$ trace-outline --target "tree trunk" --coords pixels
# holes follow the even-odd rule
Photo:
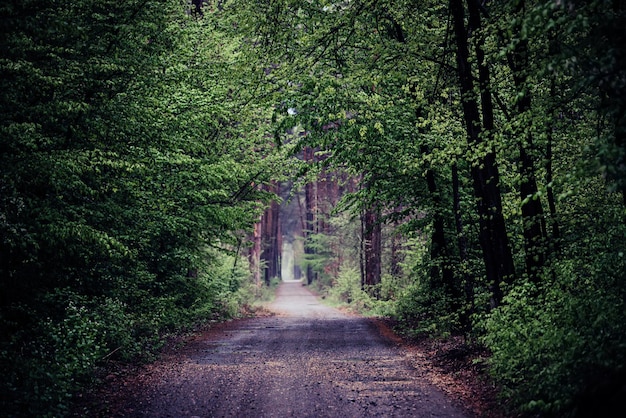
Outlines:
[[[467,273],[466,265],[468,260],[468,249],[467,240],[464,233],[463,222],[461,214],[460,191],[458,171],[456,162],[452,167],[453,208],[457,238],[457,243],[459,254],[459,260],[462,271],[461,278],[463,285],[463,289],[465,296],[465,301],[467,308],[462,311],[460,317],[461,327],[466,334],[471,330],[471,322],[470,318],[474,311],[475,302],[474,293],[474,281],[471,275]]]
[[[431,263],[430,275],[431,283],[436,286],[443,286],[447,294],[451,296],[455,303],[458,301],[458,287],[454,279],[454,273],[451,267],[451,260],[449,248],[445,233],[445,225],[442,201],[437,185],[434,172],[429,169],[426,173],[427,186],[433,205],[433,229],[431,239],[430,255]],[[430,151],[423,145],[420,151],[425,154]],[[457,308],[453,305],[452,309]]]
[[[489,72],[485,63],[481,39],[474,39],[474,45],[479,71],[479,82],[482,110],[482,120],[474,85],[474,80],[471,67],[468,40],[468,32],[465,25],[465,13],[463,0],[450,0],[450,8],[456,40],[456,57],[462,101],[463,114],[466,127],[469,147],[478,150],[485,141],[490,151],[477,157],[477,161],[472,161],[471,173],[479,218],[479,239],[483,255],[487,279],[490,287],[492,307],[498,306],[503,296],[500,283],[512,281],[515,273],[512,255],[502,211],[501,197],[499,189],[499,178],[495,153],[490,145],[493,127],[493,112],[489,82]],[[468,0],[469,22],[472,32],[480,29],[480,15],[479,4],[474,0]]]
[[[324,169],[320,175],[317,184],[317,192],[318,228],[319,232],[330,239],[329,247],[330,253],[334,255],[327,262],[325,266],[325,274],[331,277],[337,277],[340,267],[340,261],[338,243],[334,236],[335,231],[330,222],[332,212],[338,201],[339,197],[339,188],[336,179],[338,173]]]
[[[280,222],[279,218],[280,206],[276,201],[272,201],[269,206],[265,211],[261,219],[261,228],[262,246],[260,258],[261,262],[265,267],[263,276],[265,283],[269,286],[272,278],[280,276],[280,256],[282,249],[282,242],[280,230]],[[267,191],[274,193],[279,195],[279,186],[275,181],[272,184],[266,187]]]
[[[305,217],[305,229],[304,233],[305,241],[305,246],[304,250],[306,258],[309,258],[315,254],[315,249],[308,243],[312,235],[317,232],[316,222],[317,200],[315,183],[309,181],[305,186],[305,206],[306,210]],[[307,282],[310,286],[315,278],[315,273],[310,262],[308,262],[306,272]],[[313,163],[314,161],[314,150],[310,147],[305,147],[304,151],[304,160]]]
[[[362,214],[362,232],[363,256],[362,289],[370,291],[371,287],[379,284],[381,279],[381,230],[380,217],[378,211],[370,208],[365,210]],[[376,291],[373,296],[378,296]]]
[[[543,207],[539,198],[533,156],[533,141],[532,126],[522,126],[518,134],[526,137],[520,138],[519,145],[520,159],[519,163],[520,179],[520,191],[524,244],[526,273],[531,281],[538,282],[540,273],[546,261],[546,231]],[[515,45],[514,49],[508,56],[508,61],[512,74],[517,93],[521,95],[516,104],[516,110],[520,116],[531,111],[531,96],[527,88],[528,52],[528,40],[520,39]],[[524,0],[520,0],[515,7],[515,14],[519,15],[523,13],[525,5]],[[522,30],[518,26],[516,31]]]
[[[250,250],[249,258],[250,264],[254,279],[254,282],[257,287],[261,287],[261,262],[260,264],[261,256],[261,234],[261,223],[262,215],[258,222],[254,224],[253,237],[253,244]]]

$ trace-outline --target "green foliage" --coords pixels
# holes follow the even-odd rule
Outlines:
[[[193,303],[191,310],[193,322],[202,322],[209,318],[234,318],[242,315],[242,309],[248,309],[259,298],[253,290],[254,284],[251,280],[246,258],[233,255],[220,254],[218,258],[207,273],[204,281],[206,288],[204,297],[198,297]],[[206,304],[207,299],[212,301],[211,305]],[[275,280],[272,285],[276,286]]]
[[[398,329],[403,333],[411,337],[428,336],[438,337],[448,335],[459,330],[458,312],[452,308],[454,302],[449,294],[438,280],[434,280],[430,273],[432,266],[427,253],[427,248],[423,239],[415,238],[410,241],[407,251],[407,257],[406,261],[411,282],[396,290],[394,316],[398,321]]]
[[[309,254],[305,254],[301,264],[302,271],[303,270],[310,266],[317,275],[319,282],[328,284],[332,278],[329,273],[329,268],[331,264],[335,262],[335,253],[331,249],[336,245],[336,241],[334,237],[320,233],[313,233],[308,236],[305,245],[313,251]]]
[[[350,308],[365,315],[382,316],[388,316],[392,307],[392,302],[377,299],[371,296],[374,293],[372,289],[362,289],[361,284],[361,280],[359,271],[353,268],[340,269],[339,273],[327,290],[329,299],[333,302],[337,303],[348,304]],[[387,275],[380,285],[387,288],[391,286],[386,282],[390,279]]]
[[[0,384],[1,408],[8,416],[63,416],[67,411],[71,393],[89,382],[89,375],[105,360],[151,359],[167,334],[191,327],[198,322],[238,315],[240,305],[248,303],[246,263],[235,249],[256,220],[266,197],[255,188],[277,171],[266,140],[265,112],[249,105],[251,92],[234,95],[242,83],[253,83],[254,78],[239,51],[241,42],[227,13],[206,15],[202,20],[194,18],[179,1],[139,2],[90,1],[10,2],[1,4],[0,107],[0,362],[3,380]]]
[[[538,412],[561,415],[566,411],[572,411],[575,406],[574,400],[594,381],[622,373],[626,354],[626,330],[623,319],[624,305],[624,289],[617,294],[598,284],[598,278],[582,277],[574,265],[563,264],[557,267],[557,283],[549,282],[539,288],[529,283],[515,287],[506,298],[506,304],[495,311],[487,320],[484,341],[493,354],[490,360],[491,371],[503,388],[503,395],[511,399],[515,406],[529,412]]]
[[[404,334],[414,338],[425,335],[435,337],[447,336],[458,326],[454,321],[454,312],[451,313],[447,297],[441,289],[432,289],[418,281],[416,284],[403,290],[398,298],[395,310],[395,317],[398,321],[399,330]]]
[[[446,2],[363,2],[259,1],[224,2],[200,19],[181,2],[27,1],[0,4],[2,50],[0,59],[0,350],[2,410],[9,415],[64,415],[71,392],[89,380],[90,371],[105,359],[150,358],[166,334],[204,320],[237,315],[240,307],[258,294],[238,253],[244,238],[269,196],[257,187],[280,177],[279,170],[296,164],[284,159],[310,146],[326,170],[337,168],[360,179],[338,210],[375,208],[385,221],[405,232],[403,263],[395,259],[377,287],[363,290],[358,272],[360,230],[347,211],[323,220],[332,228],[309,237],[310,257],[304,262],[313,267],[332,299],[353,304],[364,311],[396,315],[409,334],[446,335],[460,330],[480,337],[492,351],[491,370],[514,405],[526,410],[557,414],[574,410],[578,398],[602,372],[624,373],[624,213],[625,179],[623,5],[609,0],[496,2],[487,5],[479,27],[469,29],[471,76],[479,80],[477,45],[482,47],[491,78],[477,99],[483,112],[493,98],[493,127],[482,133],[480,146],[470,146],[464,121],[451,13]],[[479,242],[487,217],[473,191],[496,180],[473,175],[493,151],[500,176],[492,197],[502,200],[502,213],[515,264],[501,305],[484,273],[501,261],[487,259]],[[538,240],[529,247],[528,224],[541,228]],[[546,256],[534,273],[526,269],[533,256]],[[523,211],[533,202],[541,204],[531,217]],[[537,188],[527,194],[521,188],[533,179]]]
[[[18,411],[27,415],[38,415],[44,411],[51,416],[65,413],[71,392],[89,377],[96,363],[104,354],[105,342],[104,325],[100,316],[81,303],[80,298],[72,295],[69,299],[60,293],[50,296],[66,299],[66,306],[61,318],[47,318],[40,320],[35,329],[29,330],[39,337],[33,340],[31,336],[22,332],[14,334],[9,345],[4,347],[0,357],[0,363],[9,370],[8,381],[2,384],[3,393],[10,394],[13,404],[7,411],[14,413]],[[60,300],[55,304],[62,307]],[[25,392],[30,396],[24,397]]]
[[[429,251],[429,227],[427,226],[424,235],[413,236],[406,241],[403,262],[406,278],[399,277],[393,278],[394,285],[392,294],[395,305],[393,316],[398,320],[398,330],[409,337],[421,337],[425,336],[442,337],[462,333],[468,335],[471,330],[465,329],[461,323],[461,315],[467,315],[472,309],[460,295],[452,294],[441,280],[439,273],[445,263],[454,263],[448,259],[432,260]],[[467,285],[462,281],[475,274],[476,267],[471,268],[466,264],[453,264],[457,268],[453,272],[455,280],[457,286],[461,287]],[[483,300],[481,292],[487,292],[479,286],[473,287],[475,300]],[[433,268],[436,273],[433,276]]]
[[[590,408],[613,408],[609,403],[615,389],[610,382],[614,382],[619,387],[626,358],[626,328],[624,320],[626,289],[623,278],[626,274],[626,263],[623,248],[624,225],[620,223],[620,210],[611,201],[616,195],[603,193],[591,194],[592,187],[586,194],[590,201],[582,195],[573,206],[594,218],[593,225],[573,213],[568,222],[563,222],[563,253],[543,275],[540,283],[519,282],[511,289],[502,306],[483,318],[480,325],[484,327],[483,343],[494,353],[490,361],[492,375],[502,385],[503,395],[510,399],[513,406],[534,413],[539,412],[559,416],[571,414],[584,407],[586,393],[597,391],[607,398],[596,396],[597,400]]]
[[[152,360],[168,334],[192,328],[197,324],[220,318],[231,318],[240,315],[242,306],[251,305],[255,295],[250,291],[249,274],[242,259],[234,266],[235,257],[216,253],[210,270],[192,278],[178,278],[178,287],[159,297],[145,295],[131,304],[107,296],[98,298],[82,296],[69,289],[58,289],[53,293],[47,293],[40,302],[49,308],[50,317],[40,318],[40,311],[24,308],[19,312],[21,320],[27,316],[32,326],[3,318],[2,327],[19,327],[3,345],[0,354],[0,364],[7,374],[0,388],[12,400],[6,411],[17,414],[58,416],[67,413],[72,393],[91,382],[93,371],[106,359],[127,360]],[[18,313],[14,311],[10,314],[15,317]]]
[[[364,297],[368,297],[367,293],[361,289],[360,274],[358,270],[354,269],[344,269],[339,274],[329,291],[329,296],[330,296],[338,301],[344,302],[349,304]]]

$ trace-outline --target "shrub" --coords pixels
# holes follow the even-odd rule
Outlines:
[[[574,411],[577,399],[599,376],[622,373],[626,358],[626,326],[623,321],[623,314],[626,307],[623,295],[618,289],[603,288],[601,279],[592,280],[580,276],[571,264],[561,263],[557,281],[546,281],[541,287],[531,283],[524,283],[515,287],[504,300],[503,305],[493,311],[486,322],[486,334],[483,341],[493,354],[490,360],[491,372],[502,387],[502,394],[512,401],[513,406],[527,412],[538,412],[559,415]]]
[[[385,283],[365,289],[361,289],[361,280],[359,271],[353,268],[343,268],[339,273],[332,286],[328,290],[328,294],[331,300],[340,303],[349,304],[351,308],[365,315],[384,316],[390,315],[392,307],[393,301],[378,299],[371,295],[381,294],[380,289],[390,287],[389,283]]]
[[[432,289],[419,282],[408,287],[401,292],[396,303],[395,314],[400,330],[408,336],[415,337],[422,335],[437,336],[449,335],[455,326],[456,312],[451,312],[448,308],[448,303],[445,293],[440,289]]]
[[[3,405],[5,413],[27,416],[57,416],[66,414],[72,392],[89,380],[95,365],[105,352],[106,327],[97,310],[91,309],[86,300],[66,290],[57,290],[54,294],[48,295],[47,299],[54,298],[60,306],[65,306],[63,310],[45,318],[35,318],[35,311],[23,311],[22,315],[29,316],[34,328],[22,330],[13,334],[8,342],[4,344],[0,353],[0,361],[3,371],[3,378],[0,389],[4,396],[10,397],[11,405]]]

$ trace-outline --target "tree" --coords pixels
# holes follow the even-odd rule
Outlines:
[[[177,1],[119,3],[110,1],[48,2],[23,1],[2,3],[0,78],[0,274],[3,291],[0,297],[0,362],[5,378],[0,386],[3,410],[10,415],[62,415],[66,410],[70,393],[89,379],[91,370],[104,358],[128,359],[157,349],[161,335],[211,317],[231,314],[232,296],[247,278],[237,264],[239,242],[256,220],[268,195],[255,187],[272,177],[275,160],[258,158],[258,154],[272,155],[259,109],[246,105],[254,91],[237,92],[241,82],[248,87],[257,81],[239,50],[244,47],[227,13],[196,19]]]
[[[492,142],[494,127],[494,120],[489,69],[484,57],[483,42],[480,33],[482,26],[478,1],[470,0],[467,3],[469,18],[467,28],[465,22],[465,8],[461,0],[450,0],[450,7],[456,42],[457,68],[468,142],[471,147],[478,150],[486,143],[487,150],[482,156],[479,150],[471,169],[477,203],[480,226],[479,236],[485,262],[487,280],[490,284],[492,295],[492,305],[497,306],[501,301],[503,294],[499,283],[512,280],[515,274],[512,256],[503,215],[499,184],[500,178],[496,163],[496,157]],[[478,69],[478,82],[480,93],[480,108],[474,85],[474,77],[471,66],[468,34],[479,32],[472,38]]]
[[[316,182],[309,181],[305,185],[305,231],[304,229],[305,247],[304,249],[306,258],[311,259],[315,253],[315,249],[311,242],[312,236],[318,232],[317,227],[317,199]],[[307,263],[306,273],[307,283],[310,285],[315,280],[316,274],[311,263]],[[304,161],[310,163],[314,163],[315,160],[313,148],[309,147],[305,147],[304,152]]]
[[[516,135],[519,139],[520,192],[524,242],[526,274],[534,281],[538,281],[542,269],[546,261],[547,242],[547,235],[543,209],[541,200],[537,198],[538,192],[535,164],[533,132],[531,119],[525,116],[530,115],[532,98],[528,84],[528,73],[530,72],[528,39],[524,38],[521,33],[521,24],[525,10],[525,0],[517,3],[513,10],[516,24],[511,25],[513,31],[512,50],[507,55],[507,59],[517,93],[516,111],[522,120],[521,125]]]
[[[361,216],[361,240],[362,244],[361,255],[362,259],[361,272],[361,288],[376,293],[374,289],[376,285],[380,284],[382,268],[381,265],[381,241],[382,237],[380,216],[374,208],[364,210]]]
[[[267,286],[269,286],[272,278],[280,277],[280,271],[282,244],[282,233],[280,227],[279,204],[276,200],[272,200],[267,208],[261,218],[261,227],[260,236],[263,242],[260,258],[261,262],[264,266],[264,280]],[[276,196],[280,196],[280,185],[276,182],[272,182],[274,183],[267,187],[267,191]]]

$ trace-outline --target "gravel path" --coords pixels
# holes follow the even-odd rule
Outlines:
[[[423,374],[411,366],[405,354],[381,334],[373,322],[363,318],[346,315],[335,309],[323,305],[299,282],[280,284],[275,302],[269,308],[278,315],[233,322],[190,343],[176,355],[150,366],[137,376],[121,399],[114,400],[115,408],[108,411],[106,416],[145,417],[458,417],[467,416],[438,390],[423,379]]]

